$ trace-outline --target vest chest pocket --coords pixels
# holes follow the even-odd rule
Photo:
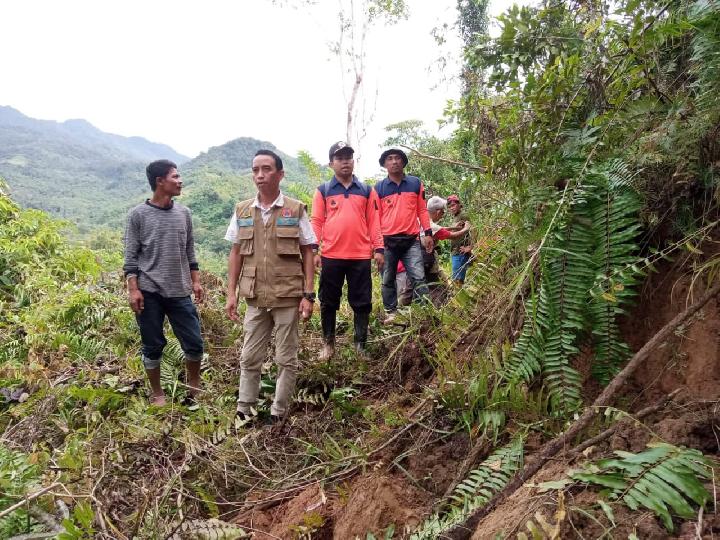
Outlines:
[[[237,218],[238,225],[237,236],[237,243],[239,247],[239,254],[244,255],[253,255],[253,247],[254,227],[252,218],[245,218],[243,219]]]
[[[299,227],[290,227],[276,226],[276,253],[279,255],[291,255],[296,256],[300,255],[299,238]]]
[[[256,268],[252,267],[242,266],[239,282],[238,291],[239,296],[246,298],[255,298]]]

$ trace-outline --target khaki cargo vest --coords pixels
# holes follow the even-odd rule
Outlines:
[[[299,220],[305,207],[300,201],[284,196],[284,207],[274,207],[265,226],[260,209],[253,206],[255,199],[243,201],[236,205],[235,213],[238,227],[237,241],[243,260],[239,281],[238,294],[246,299],[248,305],[265,308],[297,306],[304,290],[304,280],[299,240]]]

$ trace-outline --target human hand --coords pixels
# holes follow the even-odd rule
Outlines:
[[[377,251],[374,255],[374,259],[379,273],[382,273],[384,268],[384,254]]]
[[[432,252],[434,248],[434,242],[432,237],[430,236],[423,236],[421,239],[421,243],[422,245],[425,249],[427,253],[432,253]]]
[[[144,297],[142,293],[139,289],[135,289],[128,292],[129,299],[129,304],[133,312],[138,315],[143,311],[144,307]]]
[[[195,303],[200,304],[204,301],[204,290],[202,286],[199,282],[195,282],[192,284],[193,294],[195,299]]]
[[[461,230],[461,232],[467,232],[470,230],[471,226],[469,221],[465,221],[463,226]]]
[[[300,314],[303,321],[309,320],[312,314],[313,308],[313,302],[303,297],[300,302],[298,310]]]
[[[472,246],[462,246],[459,248],[459,252],[463,254],[468,254],[472,253]]]
[[[234,294],[229,295],[226,301],[225,311],[228,318],[232,320],[237,322],[239,320],[239,316],[237,312],[237,300]]]

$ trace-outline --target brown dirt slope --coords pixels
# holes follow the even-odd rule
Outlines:
[[[655,352],[637,372],[615,404],[620,409],[637,412],[677,389],[681,390],[674,400],[640,422],[627,422],[612,436],[579,455],[571,455],[568,449],[545,467],[526,485],[480,522],[472,539],[517,538],[521,532],[529,537],[544,524],[557,529],[560,538],[627,538],[631,533],[643,538],[687,538],[720,536],[720,519],[709,511],[699,523],[678,523],[672,534],[668,533],[657,518],[649,512],[631,512],[621,505],[614,505],[614,523],[596,506],[597,493],[578,486],[561,491],[554,490],[542,493],[533,484],[562,478],[589,458],[595,459],[611,455],[613,450],[642,451],[649,442],[660,440],[698,449],[710,456],[720,456],[720,405],[720,305],[712,300],[698,316]],[[382,539],[389,528],[394,528],[394,538],[405,538],[430,512],[452,481],[468,453],[471,443],[466,432],[436,438],[418,428],[388,447],[372,461],[373,466],[336,486],[314,485],[272,508],[247,512],[236,517],[236,522],[256,532],[256,538],[365,539],[368,532]],[[638,350],[667,322],[685,308],[691,286],[689,277],[668,265],[662,271],[649,277],[635,307],[622,323],[623,334],[632,350]],[[381,396],[380,401],[392,400],[409,391],[413,394],[431,382],[431,373],[421,356],[409,354],[401,370],[403,384],[395,386],[399,394]],[[578,367],[587,377],[583,395],[589,403],[601,389],[589,376],[590,353],[586,350],[577,361]],[[529,440],[525,451],[532,454],[542,441]],[[558,520],[558,509],[564,511]]]
[[[627,411],[638,411],[680,388],[679,397],[643,422],[626,424],[608,439],[589,449],[588,455],[593,459],[610,455],[613,450],[640,452],[649,442],[660,441],[698,449],[710,457],[720,457],[720,324],[720,303],[713,299],[696,318],[676,332],[674,337],[662,345],[635,374],[623,395],[616,402],[616,406]],[[696,522],[680,523],[670,534],[653,514],[646,512],[631,512],[621,505],[613,506],[615,524],[611,523],[595,503],[598,494],[578,488],[542,493],[536,488],[526,485],[480,522],[473,535],[473,540],[501,537],[515,539],[520,532],[532,537],[531,528],[539,526],[539,519],[559,528],[559,538],[626,538],[633,533],[643,539],[690,538],[716,538],[720,536],[720,516],[714,512],[717,501],[709,506],[709,511]],[[622,323],[623,335],[632,350],[636,351],[652,338],[657,331],[686,307],[691,290],[691,277],[680,270],[668,266],[648,278],[635,307]],[[585,456],[559,455],[533,478],[531,484],[564,478],[568,470],[576,467]],[[589,380],[585,392],[586,397],[595,395],[599,389]],[[560,508],[566,510],[563,519],[558,523],[556,511]],[[714,492],[713,486],[708,486],[710,493]]]

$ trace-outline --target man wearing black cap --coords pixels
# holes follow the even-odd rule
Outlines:
[[[335,173],[332,179],[318,187],[314,195],[311,221],[320,246],[321,254],[315,257],[316,266],[321,266],[319,293],[324,346],[320,355],[321,359],[329,359],[334,353],[336,326],[336,313],[340,306],[343,284],[348,281],[348,300],[354,312],[354,342],[356,350],[361,353],[365,350],[371,306],[371,260],[373,256],[380,272],[384,263],[383,245],[379,222],[377,194],[366,184],[353,175],[354,163],[354,150],[347,143],[340,141],[331,146],[329,153],[329,165]]]
[[[378,162],[387,169],[388,176],[374,187],[380,202],[380,223],[385,249],[385,269],[383,277],[382,292],[384,306],[387,313],[385,323],[389,324],[394,321],[397,308],[396,274],[398,261],[402,261],[413,287],[415,298],[421,298],[428,294],[428,288],[425,280],[422,251],[423,247],[428,253],[432,252],[434,246],[429,215],[426,205],[424,187],[419,178],[405,174],[404,169],[408,162],[407,156],[402,150],[393,148],[383,152]],[[424,233],[421,241],[419,237],[421,226]]]

